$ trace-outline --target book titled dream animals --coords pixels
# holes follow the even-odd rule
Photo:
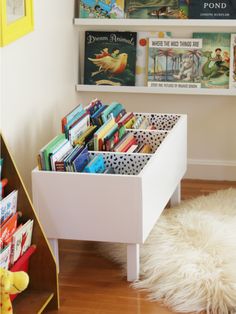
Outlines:
[[[135,32],[97,32],[87,31],[85,34],[85,50],[84,83],[91,85],[101,85],[124,86],[134,86],[135,84],[136,49],[137,33]]]
[[[201,82],[200,69],[201,63],[201,57],[202,39],[185,39],[163,38],[162,39],[156,38],[150,38],[149,41],[148,68],[148,87],[171,88],[201,88]]]

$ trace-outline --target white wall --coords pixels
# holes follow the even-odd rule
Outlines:
[[[75,86],[77,79],[78,66],[77,62],[78,42],[78,29],[72,25],[72,21],[74,14],[74,0],[35,0],[34,10],[35,20],[35,28],[34,32],[1,49],[2,55],[2,65],[1,72],[3,79],[2,85],[3,89],[2,131],[9,145],[27,187],[30,191],[30,173],[36,164],[36,156],[40,148],[60,131],[60,119],[79,102],[86,103],[93,97],[99,97],[106,102],[116,100],[125,104],[128,110],[138,111],[159,112],[187,113],[189,125],[188,134],[188,157],[190,161],[188,176],[199,178],[227,179],[236,180],[236,97],[187,96],[161,95],[96,94],[76,93]]]
[[[77,80],[77,59],[76,52],[78,43],[76,33],[72,21],[74,14],[74,0],[34,0],[35,31],[27,35],[7,46],[1,49],[2,59],[2,65],[1,72],[3,80],[2,85],[3,92],[2,121],[2,132],[7,141],[15,159],[17,165],[28,189],[30,190],[31,182],[30,183],[31,171],[36,165],[36,157],[38,150],[60,131],[60,119],[69,110],[75,106],[77,96],[74,85]]]

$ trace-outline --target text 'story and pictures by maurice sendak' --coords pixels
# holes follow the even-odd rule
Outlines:
[[[192,19],[235,19],[236,17],[236,1],[234,0],[189,0],[189,18]]]
[[[201,83],[200,71],[201,63],[201,57],[202,39],[173,39],[168,38],[164,39],[150,38],[149,41],[148,68],[148,77],[147,79],[149,87],[170,88],[201,88]]]
[[[193,38],[201,38],[203,45],[202,49],[201,68],[201,88],[208,88],[225,89],[229,88],[229,83],[230,61],[230,47],[231,33],[193,33]]]
[[[124,0],[80,0],[80,7],[79,14],[80,18],[112,18],[110,19],[124,18]]]
[[[126,18],[147,19],[161,19],[165,18],[180,19],[186,19],[188,16],[188,0],[126,0],[125,3]]]
[[[231,89],[235,89],[236,87],[236,34],[231,34],[231,51],[230,74],[230,87]]]
[[[136,51],[137,33],[135,32],[97,32],[87,31],[85,34],[85,50],[84,73],[84,83],[91,85],[101,85],[124,86],[134,86],[135,84]]]

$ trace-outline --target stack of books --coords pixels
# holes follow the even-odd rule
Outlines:
[[[31,243],[33,227],[33,220],[29,219],[25,219],[17,209],[18,190],[12,190],[9,194],[5,195],[4,191],[1,187],[1,194],[2,198],[0,202],[0,231],[1,229],[0,238],[0,267],[6,269],[10,269],[30,247]],[[7,185],[7,179],[1,179],[1,171],[0,176],[1,182],[5,182]],[[1,161],[1,166],[4,161]]]
[[[127,112],[122,104],[115,102],[109,105],[105,105],[100,100],[96,99],[84,108],[81,104],[75,108],[61,120],[62,129],[62,133],[58,135],[41,149],[38,155],[38,168],[42,170],[51,171],[91,172],[100,173],[107,171],[102,154],[98,155],[91,159],[89,151],[105,151],[127,153],[152,153],[152,147],[148,144],[144,143],[140,143],[133,133],[128,131],[128,129],[141,129],[152,130],[156,128],[146,119],[140,116],[136,117],[133,112]]]

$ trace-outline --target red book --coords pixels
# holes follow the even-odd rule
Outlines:
[[[5,245],[9,243],[11,239],[11,238],[15,231],[17,227],[17,223],[18,213],[16,213],[12,216],[5,222],[0,226],[0,249]]]

